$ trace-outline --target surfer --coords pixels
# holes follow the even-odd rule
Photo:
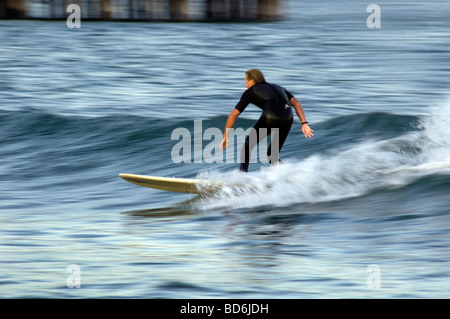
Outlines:
[[[252,131],[247,137],[241,151],[240,170],[245,173],[248,171],[251,151],[255,145],[265,138],[269,134],[273,132],[278,135],[276,140],[278,145],[274,145],[273,150],[271,150],[273,142],[268,147],[267,155],[271,164],[276,164],[279,160],[278,154],[283,145],[292,125],[293,119],[292,105],[295,109],[296,113],[300,120],[302,127],[302,131],[306,138],[311,138],[314,132],[309,126],[300,102],[289,92],[279,85],[267,83],[262,72],[257,69],[250,69],[245,73],[246,90],[226,121],[225,132],[219,149],[226,149],[229,143],[228,136],[237,118],[251,102],[262,109],[263,113],[259,119],[255,124]]]

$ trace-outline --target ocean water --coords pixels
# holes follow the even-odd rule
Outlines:
[[[450,298],[450,26],[448,1],[378,3],[381,9],[381,28],[371,29],[366,25],[368,1],[347,1],[343,4],[287,1],[285,21],[269,23],[148,23],[82,22],[80,29],[68,29],[64,21],[0,21],[0,298]],[[237,162],[207,162],[202,157],[175,164],[170,152],[179,141],[171,136],[178,127],[191,131],[192,145],[200,142],[203,148],[220,143],[202,134],[209,128],[223,129],[227,117],[245,89],[243,75],[248,68],[261,67],[269,81],[285,86],[301,101],[315,135],[311,140],[304,139],[297,119],[281,152],[283,163],[274,168],[260,162],[251,165],[249,175],[239,174]],[[228,183],[220,193],[200,196],[165,192],[136,186],[119,179],[118,173],[204,178]],[[260,114],[259,108],[249,105],[234,127],[250,128]],[[201,120],[202,130],[196,136],[194,120]],[[245,182],[245,188],[232,187],[235,182]]]

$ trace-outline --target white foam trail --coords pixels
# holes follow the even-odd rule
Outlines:
[[[401,162],[401,158],[398,154],[387,151],[382,152],[379,146],[373,143],[367,143],[332,156],[315,155],[300,161],[286,161],[277,167],[245,175],[238,172],[229,173],[221,175],[217,172],[211,175],[201,176],[210,179],[226,181],[229,186],[225,186],[222,192],[202,202],[202,204],[210,208],[217,206],[249,207],[262,206],[283,206],[306,202],[310,203],[337,200],[362,195],[377,184],[382,185],[387,183],[379,178],[386,179],[384,175],[374,172],[392,167]],[[240,184],[245,186],[236,188],[232,184]],[[391,184],[396,184],[393,180]]]
[[[420,130],[392,139],[380,141],[368,140],[356,145],[349,145],[347,149],[343,149],[332,154],[322,155],[314,155],[301,160],[285,160],[282,165],[245,175],[237,171],[224,173],[216,172],[204,172],[199,177],[207,179],[225,181],[230,186],[225,186],[221,192],[200,202],[204,208],[228,207],[243,208],[262,206],[285,206],[307,202],[312,203],[344,199],[363,195],[375,189],[405,186],[413,180],[428,174],[441,173],[450,173],[450,99],[444,103],[430,108],[430,114],[423,118]],[[233,187],[234,183],[242,186]]]
[[[430,115],[424,118],[422,122],[423,134],[423,150],[422,155],[423,157],[422,162],[435,165],[438,163],[450,165],[450,98],[445,101],[437,104],[430,107]]]

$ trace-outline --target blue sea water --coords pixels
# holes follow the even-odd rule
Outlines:
[[[411,1],[381,2],[381,28],[369,29],[366,23],[368,2],[351,0],[344,3],[287,1],[285,21],[265,23],[131,23],[82,21],[81,29],[68,29],[64,21],[0,21],[0,298],[450,298],[450,26],[448,1]],[[284,162],[274,169],[263,163],[251,164],[249,175],[239,174],[236,163],[175,163],[170,155],[176,142],[171,135],[178,128],[187,128],[192,134],[193,145],[199,139],[203,146],[216,142],[194,135],[194,120],[202,120],[202,133],[209,128],[223,129],[228,116],[244,90],[243,72],[255,66],[263,70],[268,81],[283,85],[300,100],[315,135],[311,140],[304,139],[297,119],[281,153]],[[213,181],[244,182],[251,191],[243,192],[227,185],[221,193],[201,196],[164,192],[135,186],[120,179],[118,173],[205,178]],[[250,105],[236,122],[236,127],[251,128],[261,111]]]

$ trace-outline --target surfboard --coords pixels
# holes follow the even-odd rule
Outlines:
[[[212,182],[204,180],[183,178],[150,176],[131,174],[118,174],[121,178],[131,183],[141,186],[160,190],[174,192],[183,193],[198,194],[218,191],[220,188],[220,182]]]

